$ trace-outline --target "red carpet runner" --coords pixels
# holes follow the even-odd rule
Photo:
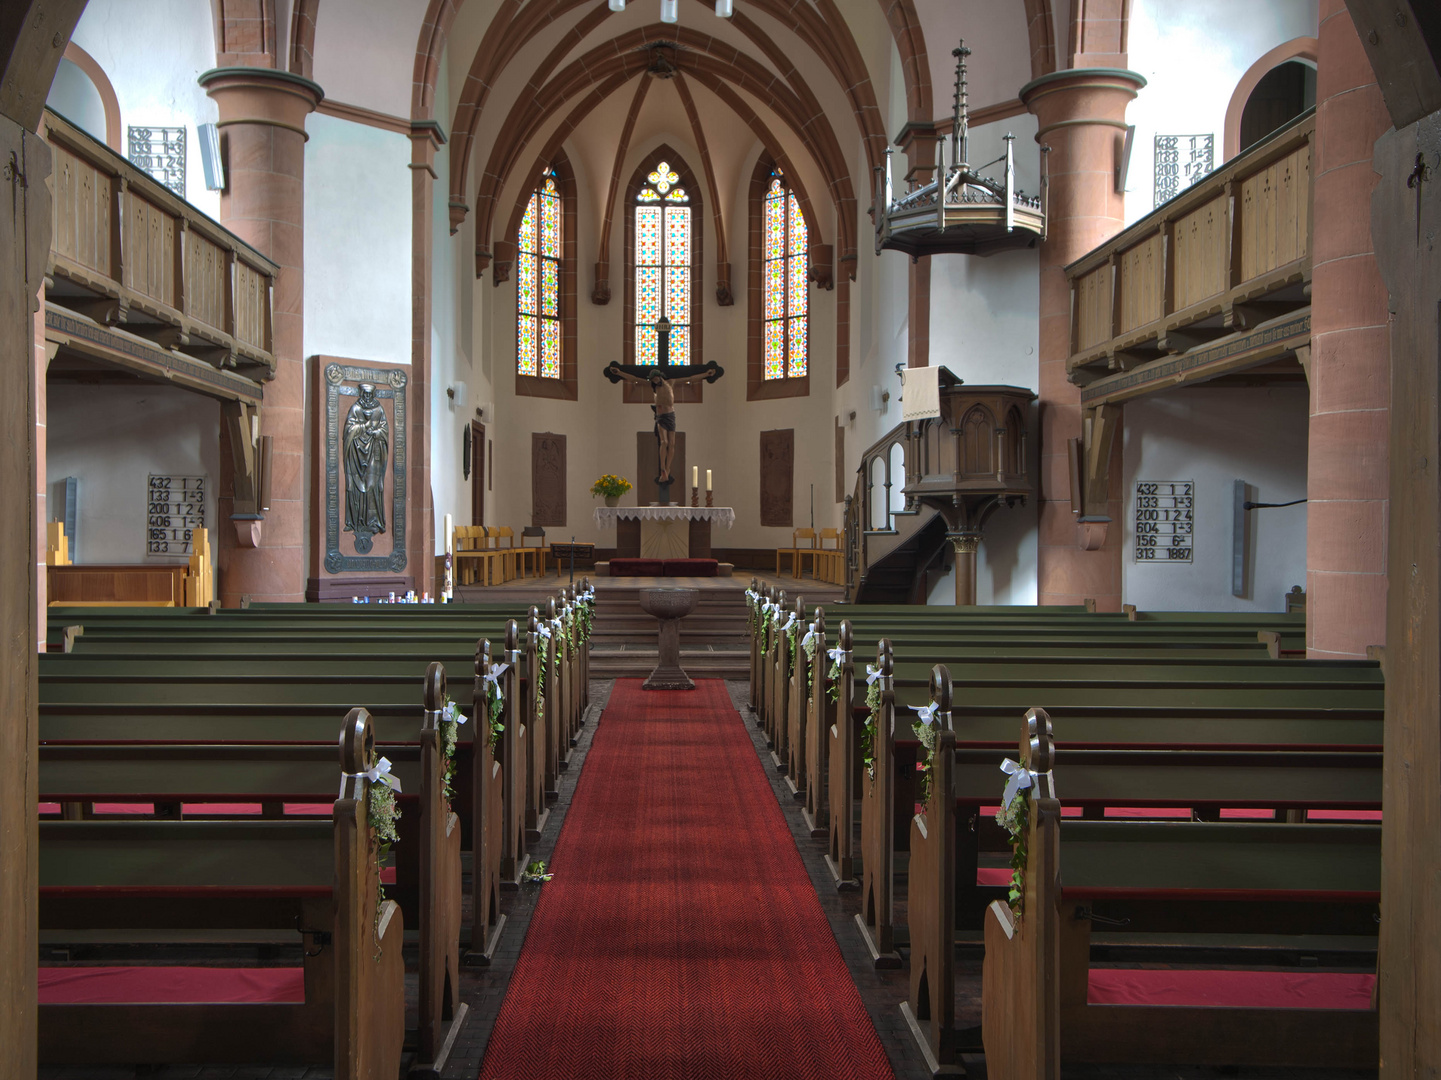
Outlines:
[[[892,1074],[746,731],[720,680],[701,680],[693,692],[642,692],[639,679],[618,680],[596,733],[551,862],[555,878],[544,885],[485,1057],[481,1076],[497,1080],[622,1078],[873,1078]]]

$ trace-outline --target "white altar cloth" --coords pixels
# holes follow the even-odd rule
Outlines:
[[[702,520],[732,528],[735,520],[734,508],[728,507],[695,507],[676,505],[649,507],[597,507],[594,511],[594,518],[597,528],[613,528],[618,518],[637,519],[641,521],[681,521]]]

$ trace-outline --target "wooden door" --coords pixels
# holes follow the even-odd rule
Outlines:
[[[471,525],[484,525],[484,507],[486,468],[485,454],[486,442],[484,425],[473,420],[470,426],[471,448],[471,496],[472,502]]]

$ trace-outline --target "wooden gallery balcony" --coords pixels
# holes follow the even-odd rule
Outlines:
[[[46,292],[46,338],[64,354],[52,362],[51,377],[121,374],[160,379],[219,398],[259,405],[262,382],[274,377],[272,294],[278,266],[144,172],[49,109],[41,133],[52,149],[53,233]]]
[[[1087,409],[1116,403],[1182,383],[1193,383],[1286,360],[1284,366],[1299,375],[1288,356],[1294,353],[1304,369],[1309,360],[1312,215],[1311,149],[1316,124],[1313,110],[1209,175],[1067,268],[1072,294],[1072,336],[1066,370],[1071,381],[1082,387],[1082,403]]]

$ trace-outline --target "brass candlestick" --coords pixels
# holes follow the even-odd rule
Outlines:
[[[698,495],[699,491],[698,487],[694,486],[693,485],[692,490],[691,507],[699,507],[699,500]]]

